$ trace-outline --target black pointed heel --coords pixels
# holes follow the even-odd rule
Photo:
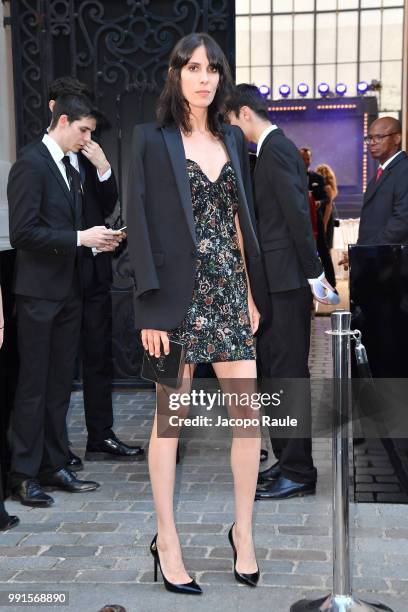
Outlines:
[[[191,582],[183,584],[177,584],[169,582],[166,578],[161,567],[159,555],[157,545],[157,533],[151,543],[150,547],[150,551],[153,557],[154,561],[154,582],[157,582],[158,574],[157,569],[159,568],[164,582],[164,586],[168,591],[181,594],[185,594],[198,595],[202,594],[202,590],[198,584],[192,578]]]
[[[237,554],[236,548],[233,539],[233,527],[235,523],[234,522],[229,531],[228,536],[229,541],[233,551],[234,559],[234,575],[236,580],[241,583],[252,587],[256,587],[259,580],[259,567],[256,572],[249,574],[245,573],[241,573],[236,570]]]

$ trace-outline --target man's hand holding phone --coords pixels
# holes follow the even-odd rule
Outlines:
[[[119,230],[108,229],[104,226],[95,226],[93,227],[79,232],[80,245],[91,248],[95,247],[99,251],[113,251],[119,245],[123,238],[123,233]]]

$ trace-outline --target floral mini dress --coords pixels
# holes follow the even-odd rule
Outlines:
[[[190,183],[198,252],[196,269],[195,284],[192,299],[183,322],[169,334],[171,339],[181,342],[186,346],[186,363],[206,363],[255,359],[254,341],[249,318],[247,295],[248,290],[245,270],[234,219],[238,206],[238,196],[235,172],[229,161],[225,163],[216,181],[211,182],[197,163],[187,159],[187,170]]]

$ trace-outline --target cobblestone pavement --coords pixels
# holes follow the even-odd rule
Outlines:
[[[95,479],[101,483],[100,491],[84,494],[54,493],[56,504],[50,509],[29,509],[8,500],[8,511],[19,515],[21,523],[18,528],[0,535],[0,591],[69,591],[70,603],[68,607],[23,606],[29,610],[73,610],[83,612],[96,612],[104,603],[115,602],[126,606],[127,612],[172,611],[251,611],[286,612],[298,598],[321,595],[330,592],[332,583],[331,496],[331,445],[329,439],[315,439],[314,456],[319,472],[317,496],[277,502],[257,502],[255,512],[255,535],[261,578],[258,589],[250,589],[236,584],[232,574],[231,552],[227,539],[227,532],[233,520],[232,481],[230,475],[227,439],[190,439],[183,444],[182,461],[178,468],[176,504],[178,523],[186,565],[203,587],[204,595],[198,598],[181,597],[166,592],[161,582],[153,584],[152,562],[148,546],[156,528],[146,463],[87,463],[81,477]],[[408,605],[404,602],[408,594],[408,507],[403,505],[351,504],[352,532],[351,545],[355,592],[369,600],[379,600],[391,606],[395,612],[406,612]],[[148,391],[115,392],[115,431],[122,438],[147,445],[154,403],[153,393]],[[315,378],[329,376],[331,371],[330,341],[324,331],[329,325],[328,318],[315,318],[310,364]],[[74,450],[83,456],[86,441],[81,393],[73,393],[69,431]]]

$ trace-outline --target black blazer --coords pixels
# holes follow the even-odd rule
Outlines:
[[[281,129],[275,129],[266,138],[261,148],[256,165],[254,175],[255,207],[258,225],[258,233],[268,284],[268,288],[270,293],[292,290],[309,285],[307,279],[318,277],[323,269],[316,253],[316,246],[311,225],[308,196],[308,183],[305,165],[294,143],[286,137]]]
[[[137,328],[150,328],[168,330],[176,328],[183,320],[192,297],[195,279],[197,253],[195,228],[185,154],[180,131],[174,126],[161,128],[155,124],[143,124],[135,127],[132,148],[129,179],[127,213],[129,259],[135,287],[135,323]],[[239,198],[238,213],[245,246],[247,266],[255,302],[259,304],[263,287],[259,245],[255,233],[248,157],[246,144],[241,129],[224,124],[224,142],[236,174]]]
[[[82,212],[72,197],[59,169],[44,144],[40,142],[27,149],[11,168],[8,181],[8,192],[10,239],[11,244],[17,251],[14,290],[16,294],[51,300],[62,300],[67,297],[72,283],[77,251],[77,235],[76,230],[80,229]]]
[[[78,158],[81,180],[83,187],[83,216],[84,228],[105,225],[105,219],[112,214],[117,203],[118,195],[116,180],[112,169],[111,177],[107,180],[102,182],[99,180],[95,166],[80,152]],[[112,253],[100,253],[94,257],[91,249],[84,248],[84,257],[82,258],[83,276],[83,281],[85,285],[93,279],[100,285],[110,286],[112,279]]]
[[[403,244],[408,243],[408,158],[405,152],[401,151],[399,155],[387,166],[378,182],[373,178],[368,185],[364,197],[360,220],[358,241],[358,245]]]
[[[312,192],[312,194],[316,202],[324,203],[328,201],[328,196],[325,187],[324,177],[320,174],[316,172],[310,170],[307,171],[308,185],[308,190]]]

